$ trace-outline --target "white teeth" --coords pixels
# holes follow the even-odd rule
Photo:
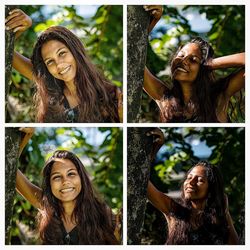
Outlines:
[[[69,65],[68,67],[67,67],[58,74],[62,74],[60,75],[67,73],[69,71],[70,67]]]
[[[74,188],[64,188],[66,189],[61,189],[60,192],[65,193],[73,191]]]
[[[177,70],[187,73],[188,72],[184,69],[180,67],[178,67]]]

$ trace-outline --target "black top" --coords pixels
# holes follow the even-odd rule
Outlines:
[[[66,97],[64,95],[63,104],[65,109],[64,114],[65,112],[65,117],[67,122],[77,122],[79,114],[79,111],[78,106],[77,106],[73,108],[71,108],[68,101]]]
[[[62,223],[63,239],[63,244],[68,245],[78,245],[79,243],[79,239],[77,226],[74,227],[71,231],[67,233],[65,229],[63,224]]]

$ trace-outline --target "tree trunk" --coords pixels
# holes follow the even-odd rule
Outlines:
[[[18,130],[17,128],[6,128],[5,133],[5,244],[9,244],[10,238],[11,220],[13,209],[13,204],[15,193],[16,174],[18,163],[18,157],[19,147],[21,139],[21,134]]]
[[[150,163],[149,154],[152,143],[152,139],[145,135],[147,131],[152,130],[152,128],[128,128],[128,137],[127,135],[128,143],[128,168],[127,179],[128,183],[127,188],[128,212],[127,229],[128,244],[130,245],[141,244],[141,232],[144,220],[144,215],[146,206],[146,202],[147,184],[149,179],[150,169]]]
[[[7,121],[6,116],[7,118],[7,107],[9,91],[9,87],[11,83],[11,79],[12,63],[14,48],[14,39],[15,39],[13,31],[10,30],[10,31],[5,30],[5,120]],[[11,10],[16,8],[16,6],[12,5],[10,6],[5,6],[5,17],[7,16],[10,11]]]
[[[138,122],[139,120],[140,104],[142,92],[143,81],[144,73],[144,69],[146,60],[147,48],[148,36],[149,14],[145,12],[142,6],[136,5],[138,6],[128,6],[127,13],[127,35],[128,33],[127,42],[127,67],[128,71],[127,82],[127,106],[128,122]]]

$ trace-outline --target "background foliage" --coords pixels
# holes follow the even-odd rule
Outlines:
[[[236,230],[243,245],[245,241],[245,128],[161,128],[165,135],[165,143],[159,152],[151,170],[151,180],[158,189],[175,197],[180,195],[179,191],[186,171],[195,163],[199,160],[207,160],[213,164],[219,165],[224,179],[225,192],[228,196],[230,213],[233,219]],[[166,224],[164,216],[159,212],[148,202],[145,217],[142,244],[164,244],[166,241]],[[204,144],[209,150],[204,151]]]
[[[223,6],[217,5],[210,6],[199,5],[195,6],[164,6],[164,10],[163,15],[160,21],[161,24],[154,28],[149,37],[149,45],[148,50],[147,65],[151,72],[156,75],[168,85],[170,84],[169,68],[170,62],[177,48],[184,43],[191,40],[192,37],[199,36],[208,41],[214,49],[215,53],[215,57],[217,57],[245,51],[245,6],[239,5],[227,5]],[[245,116],[244,108],[245,108],[244,96],[244,91],[241,91],[231,98],[231,105],[229,108],[229,116],[232,122],[244,122]],[[154,101],[152,101],[144,92],[142,101],[141,122],[147,122],[158,121],[158,109]],[[193,30],[187,17],[198,13],[202,19],[206,18],[210,22],[211,28],[206,32],[197,32]],[[235,70],[231,69],[228,69],[226,70],[216,70],[216,76],[221,77],[225,76]]]
[[[123,27],[122,18],[123,9],[121,5],[105,5],[99,6],[93,16],[85,18],[80,15],[78,10],[85,7],[76,5],[68,6],[55,6],[33,5],[23,5],[19,7],[32,18],[33,24],[31,28],[21,35],[15,43],[15,50],[29,58],[32,54],[33,46],[36,41],[38,35],[47,28],[53,25],[61,25],[67,27],[81,39],[94,63],[112,83],[119,87],[122,87],[123,72],[122,74],[123,50]],[[34,92],[34,88],[33,83],[28,80],[17,72],[13,70],[12,77],[12,84],[10,87],[9,104],[7,118],[7,122],[34,122],[35,112],[33,106],[31,105]]]
[[[45,160],[51,155],[54,150],[61,149],[66,149],[71,151],[78,155],[89,173],[96,188],[107,203],[112,209],[115,214],[122,208],[122,158],[122,129],[118,128],[37,128],[35,133],[24,150],[20,158],[20,165],[19,169],[25,174],[30,181],[36,185],[41,185],[42,177],[41,173]],[[14,204],[14,211],[12,221],[12,232],[11,230],[12,239],[11,244],[37,244],[37,237],[35,233],[36,223],[35,218],[38,211],[19,195],[17,195]]]

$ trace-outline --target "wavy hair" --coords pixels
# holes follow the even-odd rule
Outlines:
[[[98,196],[93,187],[85,168],[79,158],[71,152],[64,150],[58,150],[48,159],[43,170],[42,197],[42,208],[38,216],[38,228],[43,244],[63,244],[62,218],[64,213],[64,210],[60,201],[52,194],[50,182],[50,177],[53,164],[57,158],[62,159],[69,159],[75,166],[78,172],[81,182],[82,187],[80,192],[76,199],[76,204],[71,218],[76,221],[78,230],[79,244],[119,244],[114,235],[114,230],[115,226],[112,222],[112,214],[111,210]]]
[[[163,111],[160,116],[162,122],[185,122],[189,120],[193,122],[218,122],[216,114],[216,110],[217,100],[220,93],[225,90],[228,84],[227,80],[220,80],[222,84],[216,84],[216,80],[213,71],[207,66],[212,59],[214,55],[214,51],[210,44],[201,38],[197,37],[193,39],[188,43],[194,43],[198,45],[201,51],[202,59],[197,77],[192,86],[192,90],[191,99],[187,105],[185,105],[184,100],[182,89],[180,83],[172,77],[172,89],[166,91],[162,101],[165,107]],[[177,54],[184,46],[180,46],[173,58],[171,62],[171,75],[181,62],[177,63],[175,59]],[[193,115],[190,119],[185,117],[185,112]]]
[[[206,230],[206,236],[210,237],[211,243],[209,244],[225,244],[228,234],[228,226],[225,212],[226,208],[224,191],[224,187],[222,175],[218,167],[209,163],[206,161],[201,161],[196,164],[187,172],[186,176],[191,172],[194,167],[200,166],[204,167],[206,175],[208,182],[208,191],[204,210],[200,211],[194,218],[191,217],[192,209],[191,201],[185,199],[183,185],[182,183],[182,194],[180,204],[176,203],[173,207],[174,207],[172,214],[176,219],[176,225],[169,233],[167,241],[167,244],[190,244],[190,232],[192,235],[193,227],[194,226],[199,229]],[[197,244],[203,244],[203,242],[197,242]],[[208,234],[211,232],[211,235]]]
[[[33,65],[33,73],[36,84],[36,93],[34,99],[37,110],[37,118],[38,122],[67,122],[66,116],[63,105],[63,96],[64,82],[53,77],[49,72],[42,58],[41,51],[43,44],[52,40],[56,40],[63,43],[71,52],[75,60],[77,65],[75,82],[79,103],[78,109],[79,113],[77,122],[119,122],[117,102],[116,94],[117,88],[108,82],[92,63],[85,50],[82,43],[79,38],[66,28],[61,26],[52,26],[42,33],[39,37],[34,48],[31,60]]]

